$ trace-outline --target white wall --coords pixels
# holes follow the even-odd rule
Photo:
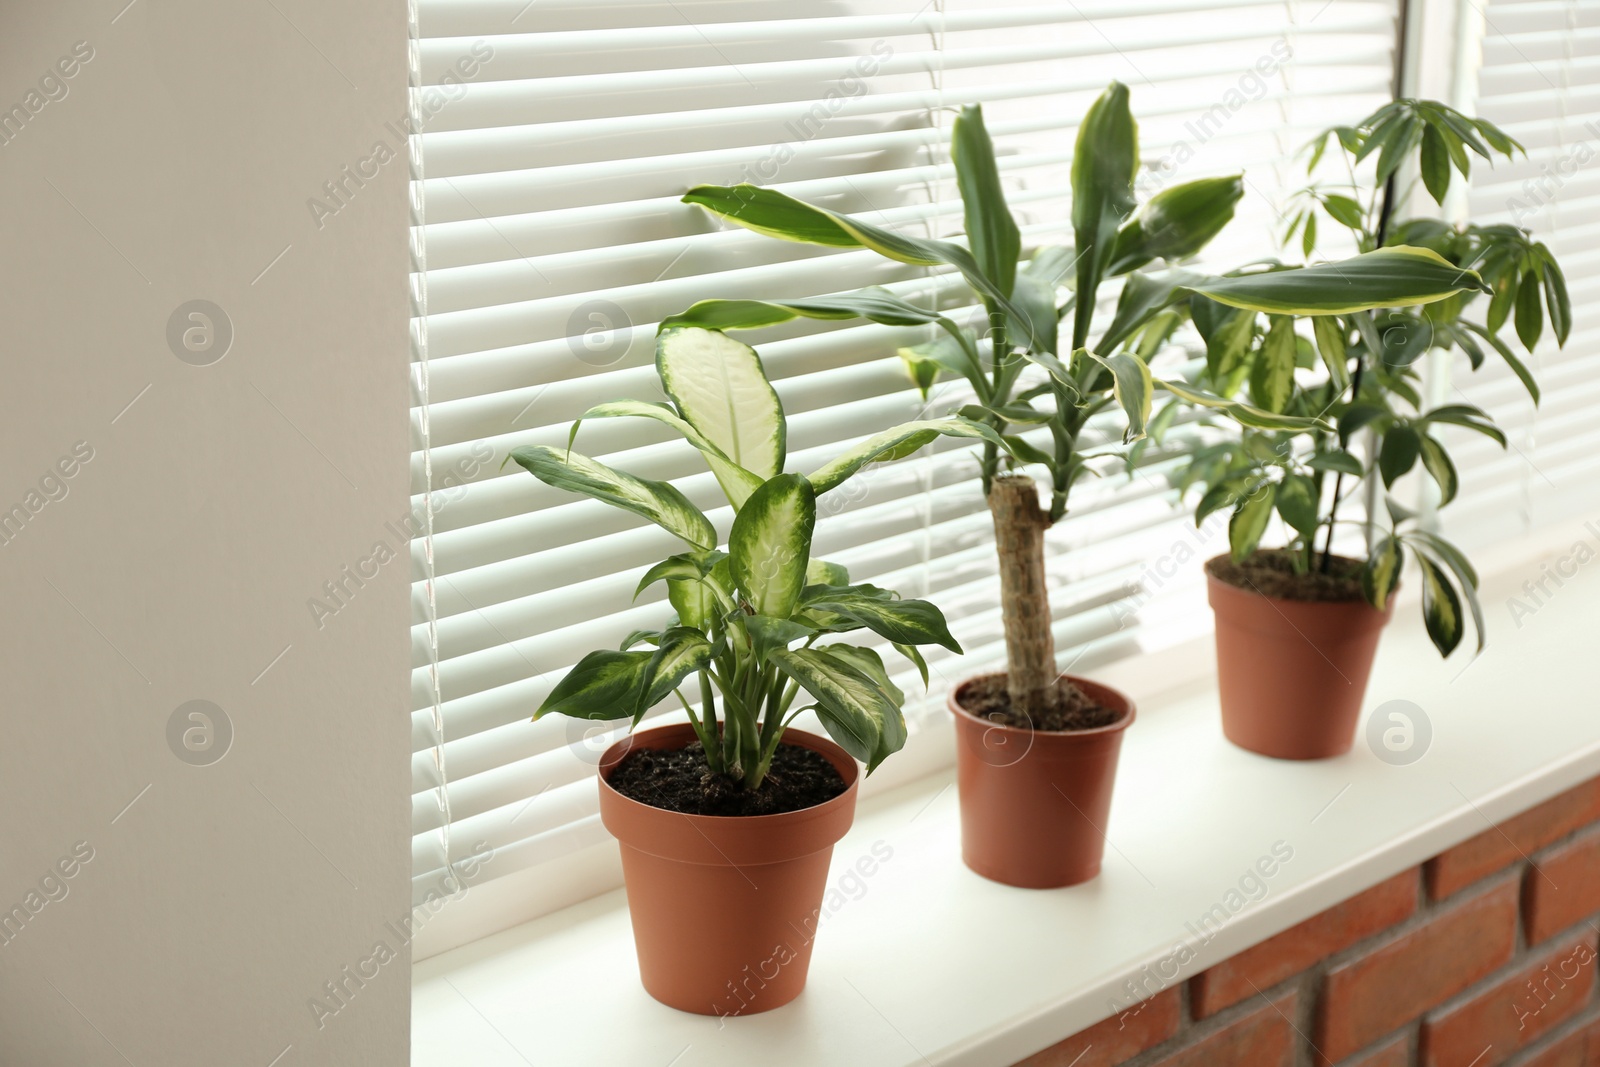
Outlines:
[[[345,165],[366,157],[405,112],[406,9],[402,0],[211,2],[200,0],[0,2],[0,121],[15,104],[38,109],[0,134],[0,516],[20,504],[0,538],[0,895],[0,987],[0,1063],[12,1067],[135,1065],[394,1065],[406,1062],[410,959],[403,953],[334,1002],[322,986],[399,939],[384,924],[408,916],[407,563],[389,563],[319,630],[306,603],[345,567],[369,556],[407,509],[406,162],[398,158],[319,229],[306,202]],[[224,308],[235,334],[224,358],[206,367],[183,362],[168,345],[168,317],[196,298]],[[167,733],[175,708],[196,698],[217,704],[235,733],[224,758],[201,767],[181,760]],[[60,83],[46,77],[78,44],[80,60]]]

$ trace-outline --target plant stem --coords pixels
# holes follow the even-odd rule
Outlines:
[[[987,301],[985,307],[990,325],[991,351],[992,403],[997,406],[1006,403],[1009,398],[1002,396],[1003,381],[1003,363],[1009,356],[1005,339],[1004,319]],[[999,467],[998,447],[986,442],[983,449],[980,471],[984,493],[989,494]],[[993,427],[998,432],[1004,432],[1005,427],[1002,422]]]
[[[703,727],[702,742],[708,764],[713,772],[721,773],[725,766],[718,741],[718,722],[715,707],[715,696],[709,672],[702,670],[700,676]]]
[[[1013,710],[1036,722],[1058,703],[1057,670],[1044,562],[1044,532],[1051,524],[1039,505],[1038,490],[1031,476],[1010,473],[994,479],[988,500],[994,521],[1001,591],[1002,615],[1008,658],[1007,689]]]
[[[1384,246],[1393,213],[1396,188],[1395,174],[1391,174],[1385,184],[1373,249],[1380,249]],[[1334,493],[1328,521],[1328,528],[1320,569],[1326,575],[1331,570],[1332,544],[1336,519],[1342,491],[1343,472],[1339,472],[1335,479]],[[1358,355],[1352,378],[1350,399],[1354,404],[1359,398],[1365,359]],[[1374,357],[1381,358],[1381,353],[1372,353]],[[1371,314],[1366,311],[1358,314]]]

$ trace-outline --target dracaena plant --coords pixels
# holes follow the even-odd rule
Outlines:
[[[1095,456],[1088,424],[1103,412],[1121,412],[1124,442],[1145,436],[1156,390],[1268,431],[1314,426],[1313,418],[1270,411],[1151,374],[1149,358],[1183,322],[1189,298],[1201,295],[1220,304],[1275,311],[1307,307],[1338,311],[1366,307],[1396,291],[1415,301],[1439,299],[1477,281],[1431,252],[1408,249],[1384,250],[1339,263],[1268,275],[1220,277],[1179,269],[1151,270],[1195,256],[1229,221],[1241,194],[1241,177],[1208,178],[1166,188],[1140,205],[1136,198],[1137,132],[1126,87],[1113,82],[1081,120],[1071,172],[1073,247],[1025,248],[1003,191],[1001,176],[980,107],[964,108],[954,123],[951,153],[964,211],[965,242],[911,237],[759,186],[696,186],[684,199],[748,229],[782,239],[839,248],[865,248],[904,264],[954,268],[983,307],[985,328],[974,331],[879,288],[801,301],[712,300],[701,302],[669,322],[745,330],[798,318],[863,318],[886,325],[937,328],[936,340],[904,350],[914,381],[925,391],[940,375],[963,379],[973,402],[960,411],[998,436],[984,444],[980,473],[995,521],[1011,705],[1034,722],[1059,703],[1060,693],[1044,571],[1043,532],[1066,513],[1071,490]],[[1096,302],[1102,284],[1119,276],[1125,282],[1113,317],[1095,334]],[[1041,508],[1030,466],[1046,470],[1051,488],[1049,508]]]
[[[1256,552],[1275,512],[1283,521],[1287,542],[1282,551],[1299,575],[1333,570],[1333,534],[1340,525],[1368,526],[1368,553],[1359,573],[1365,599],[1382,610],[1398,584],[1408,548],[1419,564],[1425,628],[1441,654],[1448,655],[1460,644],[1470,612],[1482,650],[1484,638],[1476,575],[1466,557],[1408,508],[1386,496],[1384,512],[1358,524],[1339,519],[1340,505],[1357,493],[1372,499],[1418,465],[1436,487],[1439,507],[1457,497],[1460,477],[1438,431],[1450,425],[1475,431],[1506,447],[1506,437],[1484,410],[1463,402],[1430,403],[1418,365],[1428,351],[1461,352],[1475,371],[1492,351],[1507,363],[1537,405],[1540,390],[1512,342],[1531,352],[1547,319],[1558,343],[1564,343],[1570,329],[1570,308],[1562,272],[1547,248],[1513,225],[1451,224],[1430,218],[1394,219],[1397,206],[1409,198],[1396,185],[1407,171],[1442,207],[1454,176],[1470,177],[1471,156],[1511,158],[1522,146],[1486,120],[1471,118],[1437,102],[1403,99],[1384,106],[1357,125],[1329,129],[1308,145],[1310,174],[1330,148],[1344,158],[1346,182],[1312,185],[1296,195],[1284,238],[1309,257],[1317,247],[1319,219],[1349,233],[1359,249],[1373,251],[1397,244],[1420,247],[1483,281],[1440,301],[1416,307],[1398,291],[1378,309],[1315,317],[1300,331],[1291,315],[1258,316],[1199,299],[1191,300],[1191,312],[1207,343],[1204,384],[1222,396],[1247,395],[1253,404],[1276,413],[1326,416],[1336,428],[1294,432],[1242,431],[1197,452],[1181,481],[1203,487],[1195,522],[1228,507],[1231,558],[1241,564]],[[1502,337],[1502,329],[1514,315],[1515,339]],[[1374,180],[1357,181],[1369,160]]]
[[[710,770],[753,790],[762,783],[789,721],[813,708],[833,739],[871,770],[904,744],[903,693],[891,682],[879,654],[839,636],[865,630],[887,640],[928,678],[919,645],[935,644],[960,652],[938,607],[869,584],[852,584],[844,567],[811,557],[817,496],[842,484],[865,465],[908,455],[942,434],[995,442],[994,430],[960,417],[915,421],[878,433],[809,474],[785,473],[786,421],[755,350],[713,330],[676,327],[658,335],[656,366],[668,404],[628,400],[596,405],[573,425],[566,449],[538,445],[514,449],[509,457],[548,485],[585,495],[647,519],[681,540],[686,548],[647,569],[634,596],[663,581],[675,617],[660,629],[635,632],[618,649],[590,652],[554,687],[533,718],[557,713],[588,719],[639,719],[652,707],[677,695],[703,747]],[[725,542],[706,515],[670,483],[640,478],[570,450],[583,421],[618,417],[651,419],[677,432],[703,456],[734,512]]]

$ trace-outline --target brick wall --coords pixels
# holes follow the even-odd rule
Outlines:
[[[1600,1064],[1600,999],[1596,993],[1596,957],[1600,944],[1600,779],[1595,779],[1499,825],[1195,976],[1179,977],[1151,998],[1020,1063],[1024,1067],[1575,1067]]]

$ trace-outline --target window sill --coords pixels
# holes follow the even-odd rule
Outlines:
[[[852,832],[837,846],[807,991],[795,1003],[767,1014],[726,1020],[682,1014],[655,1003],[639,986],[624,896],[616,891],[427,960],[414,968],[413,1067],[612,1063],[668,1065],[870,1063],[884,1065],[989,1065],[1015,1062],[1170,984],[1181,980],[1600,772],[1600,725],[1593,715],[1600,665],[1590,646],[1600,593],[1600,568],[1581,568],[1534,613],[1514,622],[1506,604],[1541,573],[1538,559],[1567,556],[1574,542],[1596,537],[1571,523],[1486,579],[1483,598],[1493,644],[1470,668],[1463,652],[1442,663],[1427,643],[1414,604],[1400,604],[1367,692],[1369,710],[1392,698],[1413,701],[1430,717],[1433,737],[1425,757],[1405,767],[1381,762],[1360,737],[1349,757],[1306,765],[1272,761],[1233,748],[1219,734],[1214,687],[1205,682],[1152,698],[1153,684],[1133,685],[1141,720],[1126,735],[1102,876],[1083,886],[1044,892],[1010,889],[973,875],[960,862],[957,798],[950,770],[864,801]],[[1294,850],[1259,887],[1240,880],[1277,846]],[[1207,941],[1195,933],[1202,915],[1244,901]],[[1176,974],[1170,961],[1180,943],[1193,952]],[[1130,996],[1128,980],[1141,980],[1144,992]]]

